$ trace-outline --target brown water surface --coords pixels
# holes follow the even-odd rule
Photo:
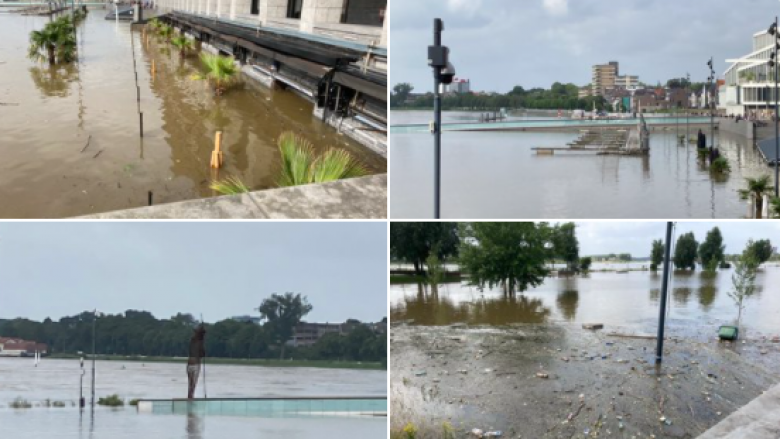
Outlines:
[[[143,45],[140,32],[130,30],[130,24],[104,20],[104,10],[93,10],[78,29],[79,61],[73,65],[51,68],[26,58],[29,33],[42,27],[49,18],[0,14],[0,104],[0,121],[0,218],[66,217],[147,205],[147,193],[152,190],[155,204],[216,195],[208,186],[211,180],[235,175],[253,190],[275,187],[280,160],[276,142],[280,133],[290,129],[310,140],[319,151],[332,145],[350,151],[366,165],[370,173],[385,172],[387,161],[314,118],[312,104],[291,92],[267,89],[244,77],[240,86],[216,98],[205,82],[191,79],[200,67],[195,54],[182,60],[171,45],[153,38]],[[223,133],[224,167],[217,173],[208,167],[216,130]],[[137,99],[133,54],[136,58],[140,104]],[[139,135],[139,109],[143,112],[144,136]],[[152,59],[155,65],[155,76],[151,74]]]

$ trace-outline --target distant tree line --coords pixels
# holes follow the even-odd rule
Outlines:
[[[347,335],[327,334],[310,347],[286,347],[284,342],[290,338],[296,325],[311,309],[305,298],[288,292],[265,299],[259,308],[265,321],[262,325],[226,319],[206,326],[206,352],[209,357],[272,359],[281,357],[308,360],[343,360],[377,362],[386,362],[386,335],[373,331],[370,327],[355,320],[348,320],[354,327]],[[188,344],[193,330],[200,322],[190,314],[179,313],[168,319],[157,319],[148,311],[128,310],[124,313],[97,316],[95,336],[96,353],[105,355],[188,356]],[[50,353],[91,353],[94,313],[83,312],[79,315],[64,317],[57,321],[47,318],[42,322],[21,318],[0,322],[0,336],[16,337],[48,344]]]
[[[447,110],[485,110],[496,111],[501,108],[514,109],[541,109],[592,110],[594,106],[598,110],[612,111],[612,107],[602,96],[579,98],[579,87],[573,84],[564,84],[557,82],[548,89],[539,88],[525,89],[521,86],[517,86],[505,94],[498,93],[490,94],[476,94],[472,93],[448,94],[442,98],[442,109]],[[411,101],[408,99],[413,90],[413,85],[405,83],[395,85],[391,94],[391,108],[433,108],[433,93],[427,93]]]

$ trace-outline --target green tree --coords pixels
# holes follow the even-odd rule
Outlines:
[[[555,256],[566,262],[568,271],[577,271],[579,260],[579,247],[576,235],[576,228],[575,224],[571,222],[555,226],[553,230],[552,239],[553,252]]]
[[[57,63],[70,62],[75,59],[76,47],[76,43],[74,35],[75,31],[72,23],[69,17],[61,17],[43,26],[42,30],[30,32],[30,44],[28,52],[29,57],[33,59],[47,59],[51,66]]]
[[[738,308],[737,328],[741,322],[741,314],[745,307],[744,301],[750,298],[755,292],[756,269],[757,265],[755,260],[748,256],[743,256],[736,262],[735,271],[732,276],[733,290],[728,293],[730,297],[734,300]]]
[[[463,224],[461,230],[460,265],[469,275],[470,283],[480,288],[501,286],[506,296],[513,297],[517,291],[523,292],[529,287],[540,285],[548,273],[545,262],[552,255],[547,246],[551,239],[552,232],[546,223],[535,224],[531,222],[497,223],[478,222]]]
[[[652,244],[651,257],[651,270],[656,271],[663,261],[664,255],[664,245],[662,240],[654,240]]]
[[[693,231],[680,236],[677,241],[675,248],[675,253],[673,258],[673,262],[677,270],[689,269],[695,270],[698,247],[699,245],[695,238]]]
[[[704,241],[699,247],[698,254],[699,259],[703,267],[710,272],[714,272],[724,259],[725,246],[723,243],[722,235],[718,227],[715,227],[708,232]]]
[[[300,322],[302,318],[312,310],[312,305],[309,304],[306,297],[294,293],[288,292],[283,295],[274,294],[269,298],[265,299],[257,309],[266,321],[264,325],[269,331],[280,346],[280,358],[284,358],[285,344],[292,336],[295,328]]]
[[[771,244],[770,240],[765,240],[753,241],[751,238],[748,242],[743,252],[743,258],[753,262],[756,264],[756,268],[771,258],[774,253],[774,249]]]
[[[415,273],[419,275],[424,275],[424,266],[432,250],[437,249],[438,261],[443,262],[449,257],[457,255],[459,241],[457,223],[433,222],[391,222],[390,229],[390,253],[395,259],[414,264]]]
[[[592,264],[592,258],[590,257],[584,257],[579,259],[579,269],[583,272],[587,273],[589,271]]]
[[[394,86],[390,98],[391,107],[403,106],[414,88],[410,83],[399,83]]]

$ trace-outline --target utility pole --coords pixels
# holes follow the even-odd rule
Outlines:
[[[779,101],[778,92],[778,68],[777,63],[778,59],[777,54],[780,47],[780,42],[778,42],[778,18],[776,17],[774,26],[775,30],[774,34],[775,38],[775,45],[774,49],[775,55],[775,88],[774,92],[775,96],[775,136],[776,134],[775,143],[775,160],[774,164],[775,168],[775,197],[780,197],[780,140],[780,128],[778,124],[780,123],[780,108],[778,105]]]
[[[661,301],[659,313],[659,323],[657,340],[656,361],[657,364],[663,362],[663,348],[666,310],[667,306],[668,286],[670,273],[671,246],[673,222],[667,222],[666,238],[666,242],[664,251],[665,255],[664,260],[664,276],[662,282],[661,297]]]
[[[434,219],[440,219],[441,215],[440,202],[441,194],[441,89],[442,84],[451,84],[455,76],[455,68],[449,61],[449,48],[441,45],[441,34],[445,28],[442,19],[436,18],[434,21],[434,40],[433,45],[428,47],[428,65],[433,68],[434,80],[434,119],[432,130],[434,137]]]

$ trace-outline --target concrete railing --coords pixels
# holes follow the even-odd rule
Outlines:
[[[283,219],[387,219],[387,174],[377,175],[320,184],[272,189],[235,195],[190,200],[139,208],[101,213],[84,217],[90,219]]]

